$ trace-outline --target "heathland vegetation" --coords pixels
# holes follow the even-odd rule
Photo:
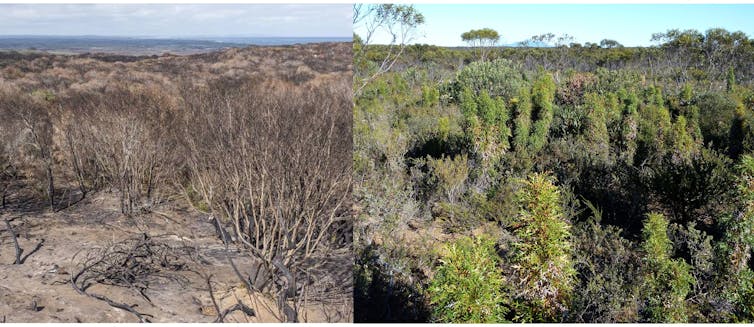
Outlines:
[[[61,55],[37,53],[0,52],[0,216],[4,221],[0,234],[1,286],[0,318],[4,321],[169,321],[350,321],[351,317],[351,140],[351,47],[349,43],[322,43],[290,46],[238,48],[188,56],[137,57],[114,55]],[[113,317],[110,306],[124,314]]]
[[[469,43],[469,49],[403,44],[410,34],[397,34],[393,45],[372,45],[367,35],[355,36],[354,172],[355,228],[355,321],[516,322],[748,322],[754,321],[754,229],[754,41],[743,33],[724,30],[671,30],[651,36],[655,47],[625,47],[613,40],[576,45],[569,36],[539,35],[516,47],[494,47],[499,32],[480,28],[458,36]],[[409,31],[423,23],[424,17],[409,6],[370,6],[356,12],[366,30]]]

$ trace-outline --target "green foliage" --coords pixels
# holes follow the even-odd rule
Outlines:
[[[587,141],[590,145],[589,150],[589,155],[597,159],[601,162],[607,162],[610,148],[610,140],[607,125],[607,112],[603,101],[597,94],[591,93],[585,94],[585,107],[588,113],[586,117],[586,137]]]
[[[538,79],[534,81],[532,88],[532,109],[533,121],[531,135],[529,141],[529,148],[532,154],[539,152],[546,143],[549,133],[550,125],[553,119],[553,105],[556,87],[553,78],[550,74],[544,73]]]
[[[529,142],[529,134],[531,126],[531,115],[532,107],[528,88],[521,88],[517,97],[511,100],[511,102],[515,111],[516,115],[514,122],[514,131],[513,133],[514,137],[513,144],[514,148],[517,152],[526,153],[527,146]]]
[[[731,121],[733,122],[738,104],[734,99],[725,94],[715,92],[701,95],[696,104],[699,108],[700,113],[699,120],[699,124],[704,140],[705,144],[717,150],[726,151],[728,147],[729,134]]]
[[[639,101],[638,98],[634,92],[626,92],[622,89],[619,95],[623,108],[621,121],[620,123],[621,127],[618,146],[620,158],[627,164],[632,165],[637,146],[636,141],[638,134],[638,126],[640,118],[637,110]]]
[[[672,245],[667,236],[667,220],[660,214],[652,213],[647,216],[647,219],[644,224],[643,235],[644,241],[642,247],[646,255],[645,262],[651,265],[656,265],[669,259],[670,252],[672,249]]]
[[[657,158],[663,156],[668,150],[669,142],[672,135],[671,129],[672,127],[671,117],[668,109],[656,103],[662,101],[656,98],[657,93],[650,93],[650,103],[640,109],[639,135],[637,140],[638,146],[637,153],[640,157],[642,161],[648,158]]]
[[[508,138],[510,137],[510,131],[507,125],[509,117],[508,111],[503,100],[499,98],[494,99],[488,96],[486,92],[483,92],[478,99],[478,107],[480,117],[491,134],[490,137],[494,142],[499,143],[503,151],[507,150],[509,146]]]
[[[672,244],[667,233],[668,222],[662,214],[649,213],[644,224],[642,249],[645,255],[643,261],[644,280],[642,288],[642,296],[644,301],[643,315],[648,322],[685,322],[688,318],[686,298],[690,291],[692,285],[695,281],[690,273],[690,266],[682,260],[671,259]]]
[[[486,91],[483,91],[477,99],[478,108],[479,112],[478,113],[484,124],[489,125],[493,125],[505,108],[498,106],[499,102],[492,99]]]
[[[438,118],[437,125],[437,133],[439,138],[444,141],[449,141],[452,132],[453,126],[452,128],[451,118],[446,116],[445,116]]]
[[[420,240],[433,239],[435,231],[450,239],[482,231],[498,233],[499,275],[505,281],[498,306],[510,311],[503,316],[514,321],[621,322],[660,321],[718,322],[754,320],[754,275],[751,271],[754,236],[754,187],[743,187],[754,174],[754,131],[754,93],[752,89],[754,44],[746,36],[715,29],[706,32],[674,31],[660,36],[660,47],[620,47],[607,39],[603,44],[565,45],[558,47],[500,47],[490,51],[491,61],[474,62],[480,49],[448,48],[419,44],[406,47],[399,65],[367,85],[354,110],[354,168],[360,212],[358,233],[391,240],[399,229]],[[393,252],[390,264],[410,274],[414,281],[426,280],[426,271],[408,263],[435,257],[409,245]],[[662,212],[662,224],[655,215],[644,223],[647,212]],[[540,41],[554,43],[555,35],[543,34]],[[456,309],[432,304],[436,312]],[[384,55],[391,49],[374,45]],[[493,223],[505,229],[492,229]]]
[[[754,322],[754,272],[750,269],[747,268],[738,273],[735,277],[737,282],[734,289],[732,302],[736,304],[737,308],[737,320],[741,322],[751,323]]]
[[[489,28],[482,28],[484,29],[472,30],[468,31],[461,34],[461,37],[464,42],[472,42],[482,40],[498,41],[500,37],[497,31]]]
[[[675,221],[686,222],[696,218],[700,224],[706,220],[717,219],[722,213],[716,205],[720,201],[730,201],[733,178],[730,168],[730,160],[726,157],[708,149],[702,148],[699,156],[693,156],[689,162],[678,162],[670,156],[663,158],[657,165],[650,177],[649,185],[654,193],[659,199],[662,206],[669,209]]]
[[[431,281],[428,291],[430,301],[433,306],[433,321],[447,323],[496,323],[505,322],[505,316],[507,312],[508,298],[505,288],[506,282],[502,274],[499,258],[495,250],[495,242],[485,237],[473,238],[463,237],[446,246],[440,260],[441,264]]]
[[[726,84],[726,91],[728,92],[732,92],[736,84],[735,77],[735,75],[733,67],[731,67],[733,66],[729,67],[727,71]]]
[[[57,97],[56,96],[54,91],[48,90],[38,89],[31,93],[31,97],[45,102],[51,103],[55,101]]]
[[[721,273],[727,277],[722,283],[725,288],[723,293],[728,301],[734,308],[730,319],[736,322],[746,322],[750,323],[754,321],[754,273],[749,266],[754,245],[754,158],[749,153],[741,156],[737,169],[739,176],[735,184],[737,189],[740,202],[736,211],[722,219],[721,224],[725,234],[723,240],[719,243],[724,261]]]
[[[573,267],[570,225],[564,216],[561,204],[560,192],[549,175],[534,173],[525,180],[520,180],[521,187],[514,195],[518,208],[518,213],[511,226],[516,237],[512,250],[513,256],[512,260],[519,292],[516,308],[517,319],[523,321],[554,321],[565,308],[570,300],[574,285],[575,271]]]
[[[746,112],[743,103],[739,103],[736,108],[736,111],[730,128],[728,144],[728,154],[731,158],[736,159],[743,153],[747,134],[750,134],[750,127],[746,118]]]
[[[620,43],[614,40],[608,39],[602,39],[604,40],[600,41],[600,47],[605,48],[615,48],[624,47]]]
[[[451,203],[455,203],[465,190],[465,183],[468,177],[469,172],[468,159],[465,154],[456,156],[454,158],[444,157],[437,159],[428,158],[427,163],[432,173],[432,177],[438,190],[443,194],[445,199]]]
[[[636,71],[627,69],[611,70],[600,67],[595,72],[596,78],[596,82],[586,90],[600,93],[617,92],[622,89],[625,90],[630,90],[644,84],[643,77],[641,74]]]
[[[396,21],[411,26],[416,26],[424,23],[425,17],[412,6],[408,5],[384,4],[377,5],[376,16],[378,20]]]
[[[431,107],[436,106],[439,102],[439,91],[437,88],[430,85],[423,85],[422,88],[422,105],[426,107]]]
[[[461,110],[465,118],[465,123],[464,130],[467,138],[472,141],[474,147],[474,151],[482,160],[485,167],[491,162],[495,160],[509,149],[509,144],[510,130],[507,124],[509,117],[508,111],[503,100],[499,98],[492,98],[484,90],[480,95],[476,96],[466,87],[461,95]]]
[[[589,202],[584,202],[590,209],[592,215],[587,221],[574,226],[573,237],[576,248],[574,255],[579,278],[579,282],[573,292],[574,296],[570,309],[571,316],[569,320],[576,322],[595,322],[604,323],[633,322],[638,321],[638,308],[636,283],[640,265],[639,259],[635,252],[633,244],[621,235],[621,230],[613,226],[600,224],[602,217],[602,212]]]
[[[503,59],[498,59],[490,62],[473,62],[459,71],[456,75],[454,93],[450,95],[457,100],[459,94],[464,88],[468,88],[477,95],[485,91],[492,97],[501,97],[504,99],[509,99],[517,94],[519,89],[525,84],[520,70],[520,66],[509,60]]]
[[[472,90],[468,87],[464,87],[460,96],[460,108],[463,115],[467,119],[471,117],[477,116],[477,111],[478,109],[476,96]]]
[[[680,97],[681,105],[686,105],[690,104],[693,98],[693,90],[690,84],[689,83],[685,83],[680,94]]]
[[[671,148],[673,151],[673,157],[675,162],[689,162],[698,152],[697,144],[692,137],[688,130],[687,121],[683,115],[677,117],[672,129]]]
[[[484,61],[487,57],[487,55],[491,49],[488,48],[493,46],[498,42],[500,37],[497,31],[489,28],[482,28],[484,29],[472,30],[468,31],[461,34],[462,40],[467,43],[471,46],[476,48],[480,60]]]
[[[737,168],[739,175],[735,183],[739,202],[740,200],[738,211],[733,217],[729,217],[723,223],[726,233],[727,246],[730,252],[730,267],[732,273],[736,273],[744,270],[751,257],[751,250],[754,246],[754,156],[747,154],[742,156]]]
[[[657,86],[655,82],[651,83],[651,84],[644,87],[640,89],[640,96],[644,105],[648,105],[663,106],[664,104],[664,100],[661,87]]]

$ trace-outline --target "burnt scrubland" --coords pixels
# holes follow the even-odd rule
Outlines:
[[[355,88],[364,85],[354,98],[355,306],[355,321],[486,322],[750,322],[754,320],[753,200],[754,190],[754,41],[743,33],[714,28],[703,32],[671,30],[654,35],[657,46],[630,48],[610,40],[592,44],[568,43],[568,36],[541,35],[518,47],[446,48],[428,45],[371,45],[366,35],[355,36]],[[408,19],[411,8],[398,6],[378,8],[374,17],[384,19],[397,10],[395,25],[410,28],[424,19]],[[494,39],[498,34],[482,29],[481,39]]]
[[[347,322],[352,320],[352,123],[352,48],[350,43],[319,43],[302,45],[240,48],[186,56],[169,55],[136,57],[104,54],[61,55],[38,53],[0,52],[0,299],[0,322]]]

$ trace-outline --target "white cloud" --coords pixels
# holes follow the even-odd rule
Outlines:
[[[346,4],[326,5],[300,5],[230,4],[224,5],[180,4],[163,4],[159,5],[141,4],[81,4],[77,5],[41,4],[28,4],[22,5],[0,4],[0,33],[7,35],[31,34],[42,35],[78,34],[123,35],[131,34],[173,36],[208,35],[255,35],[278,36],[351,36],[351,5]]]

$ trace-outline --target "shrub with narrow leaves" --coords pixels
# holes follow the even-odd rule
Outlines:
[[[651,322],[687,322],[688,316],[686,298],[691,289],[691,285],[695,282],[690,272],[690,267],[684,260],[671,258],[672,244],[667,233],[668,222],[662,214],[650,213],[644,224],[642,249],[645,255],[643,261],[644,281],[642,289],[642,297],[644,301],[643,312],[644,320]]]
[[[433,308],[433,320],[437,322],[450,323],[494,323],[505,322],[505,316],[507,312],[508,292],[504,289],[506,284],[500,265],[500,260],[495,250],[495,242],[485,237],[475,238],[463,237],[444,247],[444,252],[440,260],[441,264],[432,280],[428,289],[429,297]]]
[[[558,321],[561,313],[566,310],[573,289],[575,273],[572,259],[571,226],[564,216],[560,191],[549,175],[536,173],[521,181],[521,187],[514,195],[518,208],[518,213],[511,226],[516,237],[512,250],[518,296],[517,295],[516,313],[517,319],[523,321]]]

